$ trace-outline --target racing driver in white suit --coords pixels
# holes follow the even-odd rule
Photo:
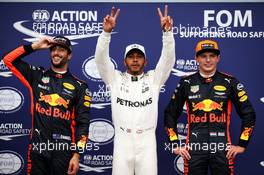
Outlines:
[[[96,48],[95,55],[96,64],[101,77],[106,84],[109,85],[111,93],[112,117],[115,128],[114,148],[113,159],[113,166],[112,175],[157,175],[157,162],[156,139],[155,131],[157,125],[159,92],[161,87],[168,78],[171,70],[175,62],[175,43],[172,30],[173,21],[168,14],[168,7],[166,4],[164,14],[164,16],[158,7],[158,13],[160,17],[161,25],[163,31],[163,35],[162,39],[163,45],[161,56],[155,70],[151,70],[144,74],[144,68],[147,62],[146,55],[144,47],[138,44],[131,44],[126,47],[124,63],[128,70],[123,73],[114,69],[109,56],[109,46],[111,37],[111,33],[116,24],[116,20],[119,14],[120,10],[113,7],[110,15],[105,16],[103,23],[103,31],[99,37]]]

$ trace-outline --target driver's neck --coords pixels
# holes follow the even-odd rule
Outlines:
[[[200,70],[199,71],[200,75],[204,78],[208,78],[214,76],[214,75],[216,71],[216,70],[209,72],[204,72]]]
[[[143,71],[137,72],[132,72],[127,70],[127,73],[133,76],[138,76],[143,74],[144,72]]]
[[[67,72],[68,67],[66,65],[61,68],[54,67],[52,64],[51,69],[55,72],[61,74],[63,74]]]

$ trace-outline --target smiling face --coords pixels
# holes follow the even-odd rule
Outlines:
[[[69,51],[65,48],[61,46],[57,45],[55,46],[54,46],[50,49],[51,59],[52,68],[56,69],[67,70],[68,66],[68,63],[71,57],[71,53],[69,53]]]
[[[217,69],[217,65],[220,59],[220,56],[213,52],[205,52],[203,53],[202,53],[196,56],[196,59],[199,64],[199,70],[202,74],[209,75],[213,74],[216,70]]]
[[[132,51],[128,54],[127,55],[124,61],[124,63],[127,68],[127,72],[132,75],[138,75],[142,74],[147,63],[147,61],[140,51],[135,49],[135,50]]]

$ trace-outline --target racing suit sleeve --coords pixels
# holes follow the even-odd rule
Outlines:
[[[25,46],[21,46],[13,50],[4,56],[3,60],[5,64],[20,81],[27,87],[30,87],[30,85],[33,79],[34,75],[34,71],[37,71],[37,68],[34,67],[23,61],[22,62],[22,58],[28,55],[34,51],[31,46],[32,45],[23,45]]]
[[[77,95],[78,98],[76,102],[75,111],[74,113],[75,117],[75,138],[76,136],[75,142],[76,142],[79,149],[84,150],[85,147],[88,139],[89,126],[90,112],[91,98],[91,94],[86,83],[81,84],[81,85]]]
[[[180,116],[183,110],[183,107],[186,100],[185,89],[184,81],[182,78],[177,86],[169,103],[165,109],[164,115],[164,119],[165,129],[167,133],[169,141],[172,143],[176,143],[180,140],[179,139],[177,132],[177,127],[178,119]]]
[[[244,87],[237,79],[233,78],[231,81],[231,88],[232,92],[231,95],[231,99],[235,107],[238,114],[242,121],[240,137],[239,140],[238,145],[246,148],[250,139],[253,129],[254,125],[255,127],[255,123],[256,117],[255,112],[248,98],[248,96],[245,90],[244,91]]]
[[[109,46],[111,38],[111,34],[103,31],[100,35],[97,42],[95,54],[95,60],[97,67],[99,73],[101,77],[106,84],[111,84],[112,81],[114,77],[114,70],[115,70],[114,66],[111,61],[109,55]]]
[[[163,45],[161,55],[159,60],[155,69],[154,83],[159,84],[157,85],[162,85],[166,82],[175,63],[176,58],[175,53],[175,43],[174,36],[172,31],[167,31],[169,32],[163,32],[162,41]]]

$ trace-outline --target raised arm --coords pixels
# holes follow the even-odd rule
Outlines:
[[[167,5],[165,6],[164,15],[162,13],[160,9],[161,8],[158,8],[158,12],[160,19],[161,27],[163,31],[162,42],[163,44],[162,49],[161,56],[157,65],[155,69],[155,81],[153,81],[159,85],[163,85],[166,81],[167,80],[172,69],[174,65],[176,57],[175,54],[175,43],[173,34],[172,30],[173,24],[173,19],[169,16],[168,15],[168,7]]]
[[[114,77],[114,67],[112,63],[111,62],[109,55],[109,46],[111,38],[111,33],[113,29],[116,25],[116,20],[119,14],[120,10],[120,9],[115,10],[115,9],[116,8],[112,7],[110,15],[106,15],[106,16],[103,21],[103,31],[99,37],[97,42],[95,54],[95,59],[98,71],[103,80],[106,84],[110,84],[112,81]]]
[[[30,87],[31,82],[34,75],[34,72],[38,69],[34,67],[23,61],[22,60],[23,57],[30,54],[36,50],[42,49],[46,49],[50,47],[53,43],[53,40],[50,38],[41,38],[40,40],[29,45],[27,45],[21,46],[11,51],[4,56],[3,60],[7,67],[12,71],[14,75],[20,79],[27,87]]]

